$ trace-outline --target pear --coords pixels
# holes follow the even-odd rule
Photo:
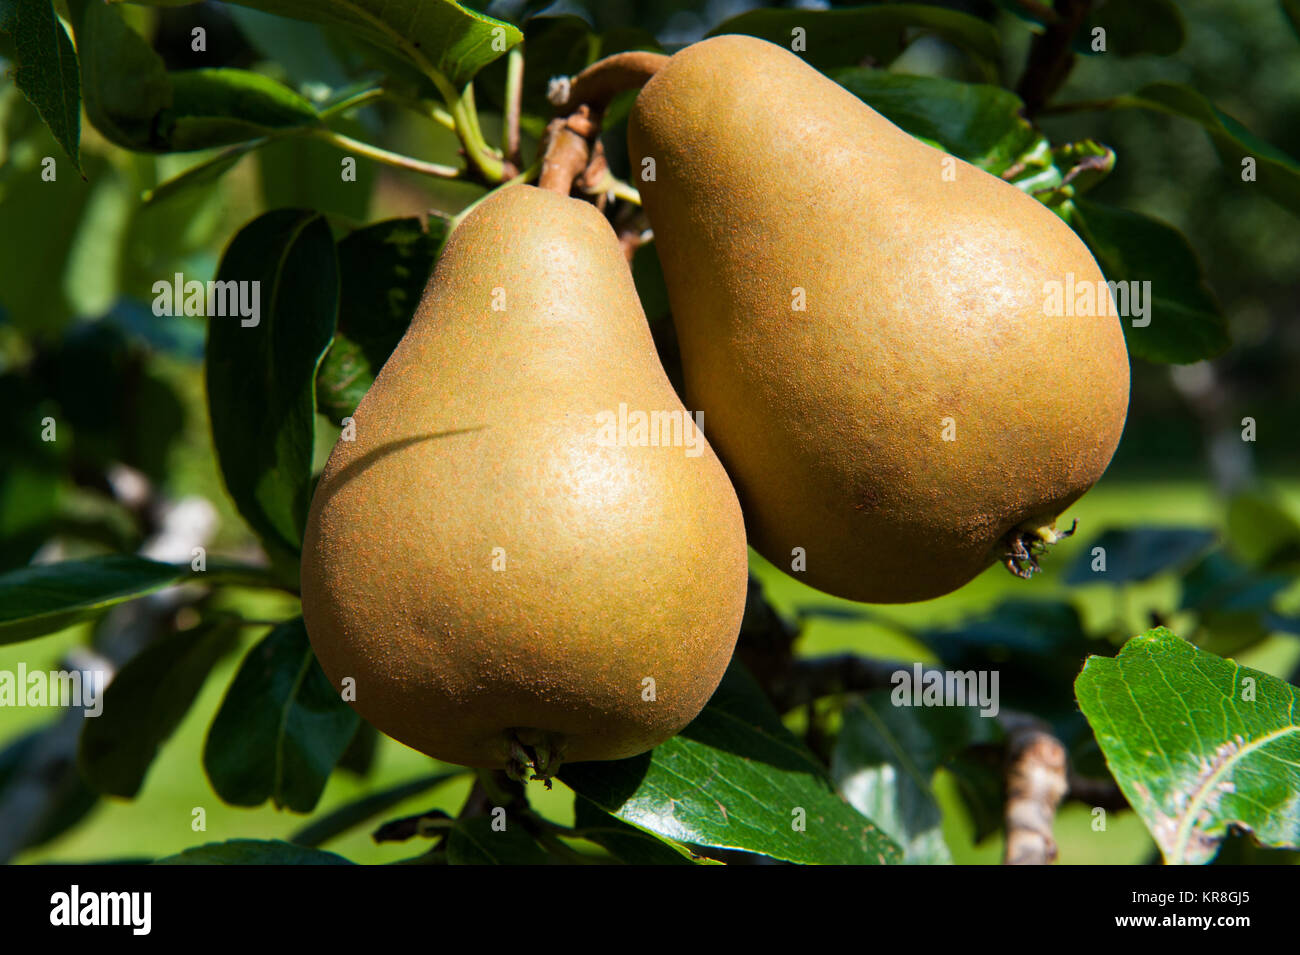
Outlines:
[[[1033,570],[1042,546],[1063,536],[1054,523],[1103,473],[1117,445],[1127,413],[1129,370],[1122,330],[1113,310],[1060,314],[1051,302],[1086,284],[1105,307],[1111,300],[1093,257],[1065,223],[1023,191],[914,139],[788,51],[756,38],[721,35],[678,51],[639,93],[629,121],[630,154],[666,281],[680,345],[687,399],[709,420],[711,440],[738,489],[751,545],[779,567],[830,594],[865,602],[909,602],[948,594],[998,560],[1023,576]]]
[[[701,710],[722,678],[737,639],[747,586],[747,552],[739,503],[723,468],[671,388],[658,359],[626,262],[608,222],[586,202],[518,184],[488,197],[455,228],[409,328],[354,413],[355,439],[338,441],[314,493],[305,536],[302,573],[303,613],[312,645],[327,676],[340,688],[354,687],[357,712],[389,736],[437,758],[462,765],[552,774],[560,761],[614,760],[643,752],[676,733]],[[653,417],[655,429],[640,426],[641,416]]]

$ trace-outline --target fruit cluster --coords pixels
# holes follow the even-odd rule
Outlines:
[[[1118,443],[1127,410],[1129,369],[1122,331],[1114,314],[1054,316],[1044,311],[1044,283],[1105,281],[1084,245],[1051,211],[1015,187],[915,140],[786,50],[753,38],[725,35],[690,46],[669,59],[638,95],[628,127],[631,158],[669,291],[689,400],[703,419],[688,414],[662,369],[624,257],[608,222],[590,203],[526,185],[506,186],[481,203],[453,232],[409,330],[355,413],[355,439],[337,444],[313,498],[301,570],[304,616],[319,661],[334,683],[354,686],[357,711],[389,735],[442,760],[549,776],[562,761],[619,759],[645,751],[682,729],[710,699],[733,653],[747,590],[747,544],[819,589],[854,600],[901,603],[944,595],[999,561],[1024,574],[1056,532],[1055,519],[1102,475]],[[641,416],[631,427],[601,424],[629,409]]]

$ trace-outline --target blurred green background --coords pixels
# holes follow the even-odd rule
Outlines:
[[[321,143],[285,142],[247,159],[212,187],[145,206],[139,196],[201,157],[139,155],[116,149],[83,124],[84,182],[64,162],[57,182],[35,190],[30,184],[43,157],[63,155],[23,97],[7,82],[0,86],[0,399],[11,414],[0,454],[0,569],[103,552],[134,551],[159,530],[157,502],[206,500],[212,507],[211,558],[256,559],[257,545],[224,493],[211,446],[202,378],[203,321],[155,317],[149,309],[152,283],[175,273],[210,279],[226,241],[242,224],[269,208],[307,204],[330,212],[337,226],[435,210],[453,214],[482,192],[464,184],[438,183],[360,162],[360,182],[338,183],[336,152]],[[1134,362],[1131,412],[1121,449],[1102,483],[1066,514],[1080,521],[1080,533],[1054,550],[1042,575],[1026,585],[996,567],[954,595],[923,604],[871,609],[878,619],[814,615],[806,625],[802,652],[854,651],[889,658],[931,660],[926,649],[889,626],[888,621],[929,626],[957,622],[1012,596],[1071,600],[1093,629],[1137,633],[1158,618],[1178,621],[1178,583],[1165,577],[1126,588],[1065,586],[1064,570],[1101,530],[1149,523],[1225,529],[1232,497],[1264,488],[1300,515],[1300,231],[1291,215],[1230,179],[1202,130],[1174,118],[1135,110],[1044,115],[1041,124],[1053,142],[1094,138],[1115,148],[1118,165],[1093,196],[1162,219],[1186,234],[1229,320],[1234,347],[1215,361],[1181,368]],[[1173,57],[1081,57],[1059,101],[1093,101],[1161,79],[1191,83],[1226,112],[1291,155],[1300,154],[1300,39],[1273,0],[1187,0],[1180,5],[1188,33]],[[15,856],[19,862],[157,857],[200,843],[239,837],[287,837],[307,820],[287,812],[224,806],[207,785],[200,759],[204,735],[243,652],[267,630],[250,625],[214,673],[176,734],[164,746],[136,801],[102,800],[77,827]],[[339,85],[363,68],[326,30],[207,2],[163,11],[124,8],[173,69],[223,65],[262,69],[291,83]],[[699,38],[717,22],[760,4],[604,1],[554,4],[549,11],[583,14],[600,31],[638,27],[670,49]],[[1086,806],[1064,808],[1057,829],[1063,863],[1148,861],[1153,845],[1133,813],[1111,814],[1106,832],[1093,831]],[[430,772],[428,758],[382,737],[369,776],[335,772],[315,816],[367,792]],[[421,158],[454,162],[452,134],[387,108],[374,108],[356,120],[358,133]],[[998,835],[974,846],[971,821],[950,777],[937,782],[955,861],[996,862],[1001,856]],[[753,558],[753,568],[773,606],[793,619],[811,608],[848,608]],[[0,669],[54,666],[92,633],[87,624],[38,641],[0,647]],[[1032,35],[1024,23],[992,3],[948,3],[996,22],[1004,44],[1003,84],[1015,86]],[[890,67],[895,71],[966,79],[962,59],[940,41],[921,39]],[[1241,662],[1286,677],[1300,665],[1300,640],[1279,632],[1237,654]],[[216,598],[250,620],[278,621],[298,612],[291,597],[227,588]],[[399,860],[417,853],[411,844],[374,845],[364,827],[324,846],[359,862]],[[464,777],[388,811],[386,819],[439,806],[454,813],[469,788]],[[0,708],[0,747],[52,719],[49,710]],[[553,792],[528,787],[537,808],[564,822],[570,800],[560,783]],[[198,23],[209,30],[209,51],[201,60],[189,51],[190,29]],[[60,441],[41,442],[37,423],[48,414],[60,423]],[[1300,593],[1294,587],[1278,600],[1281,614],[1300,615]],[[1259,422],[1256,443],[1240,441],[1240,420],[1247,415]],[[318,456],[327,455],[334,435],[322,419]],[[472,4],[508,16],[525,3]],[[616,172],[623,152],[614,129],[608,141]],[[206,832],[191,830],[193,809],[206,811]],[[143,505],[123,484],[145,488]],[[484,115],[489,140],[500,119]]]

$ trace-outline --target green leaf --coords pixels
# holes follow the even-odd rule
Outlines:
[[[340,40],[327,29],[319,24],[290,19],[246,7],[226,3],[225,12],[232,19],[242,35],[262,59],[273,61],[283,73],[286,82],[299,89],[308,83],[323,83],[334,88],[348,83],[348,72],[339,55]]]
[[[524,829],[521,823],[507,819],[506,828],[500,831],[493,830],[493,817],[478,817],[455,822],[447,837],[447,862],[452,865],[540,865],[549,863],[549,855]]]
[[[174,100],[158,117],[157,135],[168,150],[187,151],[243,143],[271,132],[321,125],[316,111],[309,101],[281,84],[263,75],[242,70],[221,68],[168,73]]]
[[[1130,354],[1155,362],[1187,364],[1209,358],[1224,352],[1230,344],[1226,320],[1206,284],[1194,252],[1180,232],[1162,222],[1137,213],[1081,199],[1076,201],[1072,224],[1088,244],[1107,279],[1112,282],[1150,282],[1149,293],[1141,292],[1148,325],[1135,327],[1136,313],[1120,318]]]
[[[1215,532],[1199,528],[1152,526],[1136,526],[1106,531],[1092,541],[1085,551],[1081,552],[1067,572],[1065,582],[1074,586],[1095,583],[1121,585],[1148,580],[1160,574],[1191,563],[1211,546],[1215,539]],[[1093,564],[1104,558],[1104,569],[1093,570]],[[1096,548],[1102,548],[1103,554],[1095,555]]]
[[[522,40],[522,34],[515,26],[465,7],[451,0],[230,0],[234,4],[289,18],[342,28],[346,33],[375,45],[390,54],[399,55],[426,73],[437,72],[459,90],[482,68]],[[182,6],[195,0],[136,0],[154,6]]]
[[[91,152],[82,156],[82,170],[90,182],[69,174],[57,175],[54,181],[42,181],[42,159],[59,149],[45,125],[34,124],[34,128],[22,138],[23,150],[12,149],[0,170],[13,175],[16,181],[8,188],[0,188],[0,249],[0,303],[17,329],[42,338],[61,330],[73,313],[65,283],[77,237],[89,218],[94,196],[113,172],[106,159]],[[48,277],[43,281],[31,281],[33,275]]]
[[[60,630],[100,614],[115,604],[141,597],[187,578],[189,570],[128,555],[108,555],[77,561],[29,566],[0,575],[0,644],[15,643]]]
[[[1105,0],[1075,35],[1074,50],[1085,55],[1102,54],[1124,57],[1148,54],[1166,56],[1179,51],[1185,40],[1185,28],[1177,4],[1171,0]],[[1093,32],[1097,27],[1105,30],[1105,50],[1094,50],[1092,46]]]
[[[1116,658],[1089,658],[1076,683],[1076,695],[1117,782],[1152,834],[1168,864],[1205,863],[1211,859],[1231,825],[1250,830],[1261,845],[1277,848],[1300,847],[1300,691],[1281,680],[1198,649],[1162,627],[1129,640]]]
[[[159,860],[153,864],[170,865],[352,865],[351,861],[331,852],[303,847],[277,840],[234,839],[223,842],[205,844]]]
[[[216,181],[239,162],[247,154],[271,141],[267,136],[258,139],[232,145],[186,169],[152,189],[145,192],[142,198],[145,204],[160,202],[172,196]]]
[[[335,423],[352,414],[409,325],[448,230],[444,219],[429,218],[429,231],[423,231],[417,218],[388,220],[353,232],[337,244],[341,282],[338,330],[317,376],[316,393],[319,410]]]
[[[210,728],[204,750],[204,765],[214,789],[223,800],[234,805],[256,806],[271,798],[276,807],[305,813],[313,810],[328,779],[357,729],[359,719],[325,676],[314,656],[301,617],[279,625],[249,651],[230,686]]]
[[[690,851],[681,845],[629,825],[603,810],[581,795],[576,795],[574,805],[574,827],[577,835],[600,846],[621,862],[634,865],[691,865],[695,860]]]
[[[844,706],[842,726],[831,759],[831,775],[844,798],[877,825],[904,850],[904,861],[910,864],[951,864],[951,855],[942,835],[942,816],[930,785],[935,772],[965,747],[994,737],[994,719],[981,717],[977,709],[967,706],[907,707],[892,704],[892,690],[880,690],[865,695]]]
[[[1074,212],[1064,213],[1057,207],[1089,191],[1113,171],[1116,159],[1115,153],[1111,148],[1091,140],[1062,144],[1051,149],[1051,168],[1060,181],[1047,183],[1041,188],[1028,189],[1037,199],[1057,211],[1068,222],[1072,220]],[[1025,180],[1016,176],[1013,180],[1020,188],[1025,188]]]
[[[370,794],[338,808],[305,826],[292,836],[289,841],[297,845],[314,848],[370,820],[406,800],[435,788],[444,782],[464,775],[459,771],[432,774]]]
[[[1183,577],[1180,609],[1229,613],[1259,613],[1271,608],[1276,597],[1290,586],[1292,579],[1282,574],[1265,575],[1250,567],[1242,565],[1221,550],[1208,554]]]
[[[981,616],[946,627],[921,630],[915,636],[938,656],[944,667],[951,671],[990,671],[998,676],[995,698],[1002,709],[1026,710],[1051,720],[1056,731],[1069,743],[1082,724],[1069,700],[1071,686],[1086,656],[1105,645],[1088,637],[1077,609],[1068,602],[1007,600]]]
[[[291,135],[267,142],[257,150],[257,161],[262,201],[267,208],[286,208],[311,209],[322,214],[352,222],[363,223],[368,219],[371,197],[376,179],[376,164],[356,156],[355,179],[343,179],[342,162],[349,155],[332,144],[313,137]],[[366,139],[364,127],[357,121],[340,118],[331,121],[337,132]]]
[[[1206,97],[1188,86],[1164,82],[1146,85],[1134,93],[1121,96],[1109,102],[1111,106],[1148,109],[1191,120],[1206,130],[1230,176],[1244,187],[1257,186],[1274,200],[1294,214],[1300,215],[1300,162],[1283,151],[1259,138],[1230,116],[1217,109]],[[1246,157],[1255,160],[1255,181],[1244,179],[1243,161]]]
[[[309,102],[285,86],[258,73],[224,68],[168,73],[160,56],[126,24],[119,11],[105,3],[69,0],[81,55],[81,78],[88,118],[105,137],[116,144],[138,151],[185,151],[217,147],[250,140],[270,132],[319,125],[319,117]]]
[[[379,733],[372,725],[363,721],[359,726],[338,764],[339,768],[360,777],[366,777],[374,767],[379,741]]]
[[[901,850],[876,826],[839,798],[822,764],[785,728],[751,676],[734,663],[707,707],[678,735],[643,756],[607,763],[570,764],[559,775],[574,790],[614,816],[638,828],[686,844],[736,849],[801,863],[893,863],[901,860]]]
[[[153,149],[153,125],[158,114],[172,103],[172,90],[163,61],[138,34],[129,27],[118,10],[98,0],[67,0],[80,58],[81,82],[87,117],[99,132],[112,142],[130,149]]]
[[[898,74],[880,70],[853,68],[833,72],[834,79],[896,125],[925,142],[957,156],[990,173],[1003,178],[1053,208],[1090,189],[1114,168],[1115,154],[1109,148],[1089,140],[1052,147],[1046,137],[1022,117],[1023,103],[1016,95],[997,86],[966,83],[934,77]]]
[[[853,68],[834,72],[833,79],[892,122],[913,135],[938,143],[947,151],[995,175],[999,175],[1046,140],[1020,114],[1024,104],[1014,93],[992,85],[972,84],[934,77],[897,74],[879,70]]]
[[[1281,495],[1270,489],[1243,493],[1232,500],[1228,512],[1228,531],[1234,550],[1252,565],[1269,570],[1294,570],[1300,563],[1300,518]]]
[[[79,153],[81,99],[77,56],[62,24],[55,15],[51,0],[16,0],[11,15],[14,19],[11,31],[15,38],[16,69],[13,82],[37,111],[55,138],[72,160],[74,167],[81,171]]]
[[[241,316],[210,317],[206,359],[206,379],[213,438],[226,485],[239,510],[267,546],[272,558],[296,567],[310,498],[313,457],[316,371],[334,333],[338,298],[338,267],[332,235],[325,218],[311,211],[279,210],[266,213],[242,229],[229,244],[218,270],[217,281],[242,283],[249,295],[256,294],[261,309],[256,324],[245,328]]]
[[[836,67],[857,66],[869,58],[882,67],[897,58],[918,35],[933,34],[970,54],[991,81],[996,79],[1001,56],[1000,38],[993,26],[969,14],[923,4],[895,3],[872,6],[819,11],[766,9],[752,10],[727,20],[710,31],[709,35],[738,34],[760,37],[790,50],[799,29],[807,48],[792,51],[823,72]]]
[[[189,709],[216,662],[233,647],[238,633],[238,621],[226,618],[188,630],[167,635],[135,656],[119,671],[105,691],[101,715],[83,720],[77,762],[84,778],[100,792],[130,799],[136,796],[161,745],[170,736]]]

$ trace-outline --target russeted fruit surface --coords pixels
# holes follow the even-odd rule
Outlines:
[[[662,370],[625,260],[608,222],[589,204],[523,185],[506,188],[483,202],[454,230],[407,332],[354,413],[355,440],[337,442],[313,497],[305,540],[302,579],[304,617],[316,656],[336,686],[355,679],[355,708],[381,731],[434,757],[474,767],[506,767],[521,757],[543,772],[563,761],[615,760],[645,751],[676,733],[701,710],[724,675],[738,632],[748,579],[743,521],[733,487],[699,431],[681,438],[696,445],[667,446],[635,430],[637,412],[686,414]],[[609,423],[626,405],[627,434]]]
[[[1024,572],[1041,542],[1056,538],[1055,519],[1100,477],[1116,448],[1126,415],[1129,380],[1127,353],[1116,314],[1051,315],[1047,283],[1097,284],[1103,277],[1085,246],[1049,209],[1015,187],[917,141],[785,49],[754,38],[721,35],[678,51],[640,92],[629,121],[630,153],[666,280],[680,344],[688,403],[703,410],[711,440],[739,491],[751,544],[783,570],[807,561],[800,578],[831,594],[867,602],[911,602],[951,592],[997,560]]]

